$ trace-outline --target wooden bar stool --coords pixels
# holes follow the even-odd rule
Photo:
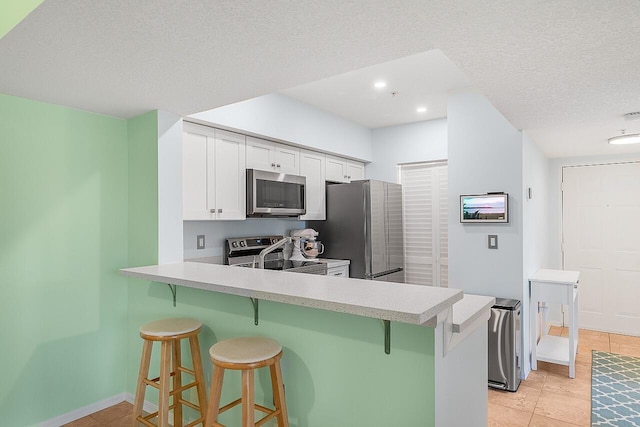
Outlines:
[[[219,414],[242,403],[242,427],[249,427],[260,426],[276,416],[279,427],[289,427],[280,363],[282,355],[282,347],[278,342],[272,339],[260,337],[245,337],[225,340],[214,344],[209,351],[214,368],[212,378],[210,399],[207,414],[206,427],[225,427],[217,421]],[[273,410],[254,403],[254,369],[270,366],[271,381],[275,406]],[[225,369],[238,370],[242,371],[242,397],[220,408],[220,402]],[[255,422],[254,413],[256,409],[266,413],[265,417]]]
[[[169,410],[173,410],[173,427],[190,427],[205,422],[206,391],[198,338],[202,325],[198,320],[186,318],[171,318],[150,322],[140,327],[140,335],[144,341],[134,406],[133,427],[141,423],[148,426],[155,426],[150,420],[157,416],[158,427],[169,427]],[[146,386],[153,386],[159,390],[158,411],[146,416],[142,413]],[[161,342],[160,376],[153,379],[148,378],[153,342]],[[189,369],[182,365],[180,340],[189,338],[193,370]],[[200,418],[184,426],[182,413],[183,405],[190,407],[200,413]],[[195,387],[198,395],[198,406],[183,398],[183,392]],[[191,383],[182,386],[182,373],[190,374],[195,380]],[[170,382],[172,377],[173,383],[170,389]],[[170,397],[174,398],[169,406]]]

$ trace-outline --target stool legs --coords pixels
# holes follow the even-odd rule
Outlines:
[[[206,385],[204,381],[204,372],[201,358],[199,340],[197,334],[189,338],[191,355],[192,355],[194,373],[197,383],[196,388],[198,396],[198,403],[200,410],[202,426],[203,424],[203,427],[206,419],[207,398],[206,397]]]
[[[281,367],[279,361],[270,366],[270,370],[273,394],[276,410],[280,411],[277,416],[278,427],[289,427],[286,404],[284,393],[284,388],[282,378]]]
[[[151,385],[157,387],[159,392],[158,401],[157,426],[162,427],[169,427],[169,411],[173,408],[173,427],[183,427],[183,416],[182,405],[184,404],[200,411],[200,418],[188,424],[192,426],[200,423],[204,424],[207,403],[205,382],[197,334],[188,337],[193,363],[193,371],[182,366],[181,343],[180,339],[161,340],[160,369],[159,377],[155,379],[149,379],[149,367],[154,340],[144,340],[143,345],[142,356],[134,405],[132,427],[137,427],[139,422],[143,422],[142,418],[147,419],[151,416],[143,417],[143,408],[146,386]],[[198,395],[198,407],[183,398],[182,372],[186,372],[194,376],[194,383],[187,383],[186,389],[195,387]],[[170,406],[170,396],[174,397]],[[146,421],[145,425],[153,425]]]
[[[173,341],[162,341],[161,348],[160,374],[159,385],[158,423],[159,426],[169,426],[169,421],[168,414],[169,406],[170,376],[171,372],[170,368],[172,348]]]
[[[255,405],[254,388],[255,388],[254,375],[254,370],[252,369],[242,371],[242,427],[255,427],[255,422],[254,409]]]
[[[173,379],[173,390],[176,391],[173,397],[174,417],[173,416],[174,427],[182,427],[183,423],[182,422],[183,417],[182,412],[182,405],[179,403],[182,399],[182,390],[180,390],[182,385],[182,373],[180,370],[182,366],[181,359],[181,345],[179,341],[172,341],[173,355],[173,361],[172,365]]]
[[[134,404],[132,427],[136,427],[138,423],[137,418],[142,415],[142,410],[144,401],[144,397],[146,385],[145,380],[147,380],[151,356],[151,353],[153,342],[145,340],[143,346],[141,361]]]
[[[214,365],[211,384],[211,391],[208,409],[206,419],[206,427],[220,425],[217,423],[220,410],[220,402],[225,369]]]

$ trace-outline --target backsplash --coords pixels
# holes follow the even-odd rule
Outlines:
[[[206,258],[214,257],[221,258],[223,254],[224,240],[231,237],[245,237],[265,235],[284,235],[288,234],[289,230],[305,228],[306,221],[266,218],[264,219],[249,219],[242,221],[184,221],[183,225],[184,243],[184,259],[202,258]],[[205,235],[205,249],[197,250],[197,235]]]

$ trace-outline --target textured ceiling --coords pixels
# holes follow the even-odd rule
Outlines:
[[[0,41],[0,92],[121,117],[130,117],[154,108],[188,114],[292,87],[434,49],[440,49],[516,127],[526,130],[549,156],[565,155],[559,147],[567,145],[570,155],[603,154],[609,147],[592,131],[585,135],[578,132],[590,126],[603,134],[618,133],[624,113],[640,110],[640,11],[639,0],[598,1],[594,0],[496,0],[491,2],[438,0],[300,1],[237,1],[115,0],[88,2],[81,0],[47,0]]]
[[[449,92],[469,88],[470,82],[459,69],[439,50],[432,50],[427,52],[387,62],[314,82],[283,91],[285,95],[334,113],[366,127],[372,128],[447,117],[447,97]],[[387,87],[379,89],[373,87],[376,81],[386,81]],[[427,108],[426,112],[420,113],[415,110],[420,106]]]

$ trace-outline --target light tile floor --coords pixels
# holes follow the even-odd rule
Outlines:
[[[527,380],[522,382],[517,392],[513,393],[489,389],[488,420],[488,427],[514,427],[519,426],[542,427],[569,427],[590,425],[591,377],[591,350],[599,350],[632,356],[640,356],[640,338],[580,329],[579,334],[579,348],[576,360],[576,379],[568,378],[568,367],[539,361],[537,371],[532,371]],[[551,327],[550,335],[568,336],[568,328]]]
[[[595,349],[632,356],[640,357],[640,337],[632,337],[580,329],[579,334],[579,351],[576,361],[576,379],[568,378],[568,367],[540,362],[537,371],[532,371],[528,378],[522,382],[516,393],[489,390],[488,407],[488,427],[570,427],[590,425],[591,359],[591,350]],[[65,425],[64,427],[125,427],[131,424],[132,405],[126,402],[122,402],[116,405]],[[565,328],[552,327],[550,334],[567,336],[569,331]]]

